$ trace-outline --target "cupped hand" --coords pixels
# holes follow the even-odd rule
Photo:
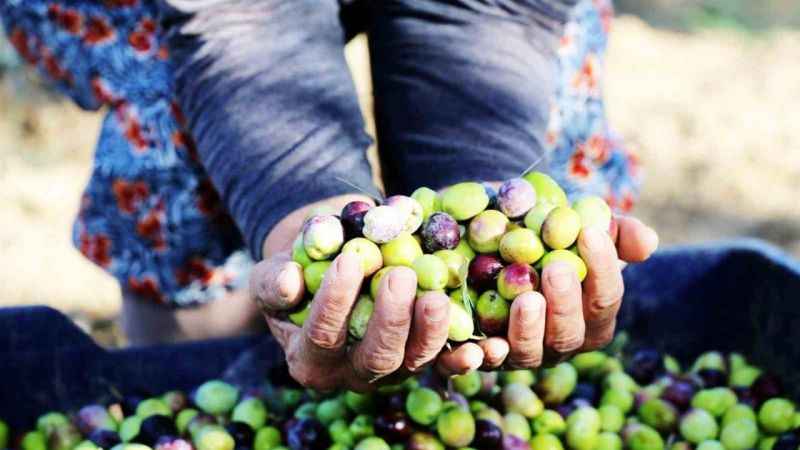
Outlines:
[[[604,347],[612,340],[624,289],[622,270],[626,262],[640,262],[646,260],[658,247],[658,237],[654,230],[632,217],[616,216],[617,229],[612,233],[602,229],[588,228],[581,232],[578,242],[579,251],[587,266],[588,272],[582,285],[575,271],[568,263],[552,263],[541,273],[541,292],[530,292],[520,295],[512,302],[507,336],[487,338],[476,343],[468,343],[444,352],[438,360],[439,370],[447,374],[460,374],[477,368],[492,369],[500,367],[513,368],[535,368],[543,365],[551,365],[564,360],[578,352],[594,350]]]
[[[326,273],[321,287],[312,300],[310,315],[301,328],[281,318],[281,313],[297,306],[303,299],[305,292],[302,267],[291,260],[286,243],[291,243],[298,232],[306,213],[302,212],[288,217],[278,225],[265,242],[266,259],[255,267],[251,276],[251,296],[260,305],[272,333],[284,350],[291,375],[304,386],[324,391],[340,388],[362,391],[369,390],[383,382],[395,382],[435,360],[446,342],[449,322],[449,298],[442,293],[430,293],[416,299],[417,277],[411,269],[402,267],[391,270],[381,281],[373,312],[363,340],[348,346],[347,333],[350,312],[360,292],[364,277],[359,258],[353,254],[343,253],[334,260]],[[333,202],[333,206],[341,206],[354,198],[350,197]]]

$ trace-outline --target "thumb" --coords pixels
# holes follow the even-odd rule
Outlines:
[[[254,267],[250,277],[250,294],[252,299],[258,303],[264,313],[268,314],[293,308],[303,299],[305,291],[302,266],[292,260],[287,253],[281,253],[259,263]]]

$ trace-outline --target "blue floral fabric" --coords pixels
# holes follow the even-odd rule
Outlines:
[[[604,60],[613,16],[612,0],[582,0],[573,11],[570,20],[565,26],[558,50],[559,68],[556,95],[551,108],[551,115],[547,135],[547,143],[550,148],[550,173],[574,196],[580,193],[592,193],[604,197],[608,203],[618,211],[625,212],[630,211],[638,194],[640,172],[636,155],[628,150],[610,128],[607,120],[603,95]]]
[[[105,107],[107,111],[97,147],[92,175],[84,194],[73,232],[75,245],[85,256],[117,278],[127,295],[174,307],[197,305],[223,296],[226,292],[243,286],[252,265],[240,233],[227,212],[198,159],[194,142],[174,97],[170,57],[158,25],[156,2],[144,0],[0,0],[0,14],[10,41],[22,59],[37,68],[53,85],[83,108],[93,110]],[[631,208],[636,191],[636,160],[608,129],[602,98],[602,64],[612,12],[610,0],[585,0],[577,7],[561,41],[560,51],[560,83],[551,114],[547,143],[552,147],[551,172],[573,192],[597,192],[622,211]]]

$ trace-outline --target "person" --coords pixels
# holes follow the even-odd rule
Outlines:
[[[432,363],[450,375],[480,368],[533,367],[562,360],[578,351],[599,348],[611,339],[624,287],[619,261],[643,261],[657,248],[656,232],[633,217],[620,216],[617,242],[604,230],[586,229],[578,244],[590,270],[582,287],[570,266],[555,264],[542,273],[542,293],[525,293],[513,302],[508,336],[445,349],[448,298],[431,293],[417,303],[414,272],[399,267],[384,278],[366,337],[356,346],[346,346],[346,320],[363,278],[358,263],[342,254],[332,264],[303,329],[281,319],[281,311],[295,304],[304,291],[301,271],[287,253],[307,213],[324,204],[338,209],[353,199],[371,200],[351,187],[374,185],[365,152],[370,144],[342,47],[353,36],[365,30],[369,41],[377,138],[385,191],[405,194],[422,185],[437,189],[464,180],[498,181],[519,175],[532,164],[551,173],[573,196],[589,192],[604,196],[620,213],[630,209],[637,190],[637,161],[609,130],[604,113],[600,76],[612,9],[608,0],[402,0],[368,1],[358,0],[103,0],[0,0],[0,16],[17,53],[84,109],[107,109],[96,153],[94,168],[73,231],[78,250],[118,279],[123,293],[123,326],[132,343],[139,344],[240,334],[268,327],[285,352],[291,374],[304,385],[324,390],[342,387],[360,390],[402,378]]]

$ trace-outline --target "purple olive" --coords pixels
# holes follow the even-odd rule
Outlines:
[[[531,450],[530,444],[526,441],[516,436],[510,434],[506,434],[503,438],[503,450]]]
[[[111,430],[99,428],[91,432],[88,437],[89,440],[99,447],[105,449],[109,449],[122,442],[117,432]]]
[[[319,421],[309,418],[304,418],[288,423],[286,429],[286,439],[289,447],[293,450],[326,450],[330,444],[330,440],[328,432],[324,426]]]
[[[668,386],[664,390],[661,395],[661,398],[672,404],[674,406],[681,411],[685,411],[689,408],[692,398],[696,392],[696,388],[691,382],[683,380],[675,380]]]
[[[497,285],[497,292],[505,299],[512,301],[518,296],[523,293],[536,290],[539,285],[539,276],[535,269],[529,265],[520,263],[514,263],[504,268],[498,276]]]
[[[237,421],[229,422],[225,427],[225,430],[233,437],[236,448],[252,448],[254,442],[255,432],[249,424]]]
[[[791,432],[788,432],[780,435],[772,446],[772,450],[797,450],[800,445],[800,439],[796,434]]]
[[[657,378],[665,373],[662,354],[655,349],[644,349],[635,353],[627,370],[631,377],[640,384],[644,385],[649,384]]]
[[[781,396],[784,391],[783,384],[780,378],[773,374],[765,373],[757,378],[751,387],[752,393],[759,405],[772,398]]]
[[[158,440],[155,445],[154,450],[194,450],[194,448],[190,442],[184,439],[171,436],[164,436]],[[107,446],[102,448],[108,448]]]
[[[176,436],[179,434],[173,420],[169,417],[158,414],[154,414],[141,421],[140,429],[136,439],[137,442],[148,446],[153,447],[159,438],[163,436]]]
[[[696,374],[703,380],[703,387],[707,389],[712,388],[725,386],[727,385],[728,377],[726,373],[720,370],[705,368],[707,369],[702,369]]]
[[[599,392],[595,384],[585,382],[578,382],[576,386],[569,398],[568,401],[576,401],[581,400],[587,402],[589,406],[596,405],[599,400]]]
[[[572,403],[561,403],[563,404],[555,405],[553,409],[557,412],[566,420],[571,414],[573,412],[577,409],[576,405]]]
[[[468,285],[480,292],[495,288],[497,276],[503,268],[503,263],[498,257],[491,255],[478,255],[470,262],[468,278]]]
[[[420,375],[418,379],[420,387],[424,387],[435,390],[440,390],[446,388],[447,380],[443,377],[436,371],[429,370],[424,372]],[[403,405],[401,410],[405,410],[405,400],[403,400]]]
[[[116,424],[106,408],[100,405],[87,405],[80,409],[77,413],[74,420],[75,424],[82,434],[87,435],[98,429],[106,429],[113,430],[116,428]]]
[[[737,397],[739,403],[749,406],[755,409],[758,407],[758,403],[750,387],[736,386],[732,387],[732,388]]]
[[[399,411],[384,414],[376,417],[373,424],[376,435],[384,439],[388,442],[402,442],[409,438],[413,430],[412,425],[404,413]]]
[[[503,432],[501,428],[491,421],[479,419],[475,422],[476,432],[474,440],[472,444],[476,448],[490,450],[500,450],[503,446]]]
[[[363,236],[364,218],[365,214],[373,207],[369,203],[361,201],[354,201],[349,203],[342,209],[341,216],[341,221],[345,231],[346,241],[354,238]]]
[[[402,393],[392,393],[388,398],[386,402],[387,410],[391,412],[405,412],[405,395]]]
[[[505,181],[500,187],[497,197],[497,202],[500,210],[511,219],[517,219],[523,217],[536,203],[536,192],[531,184],[521,178],[516,178]]]
[[[458,223],[449,214],[438,212],[431,215],[428,220],[424,223],[421,232],[422,242],[426,252],[431,253],[441,250],[451,250],[456,248],[460,241],[460,229]]]

